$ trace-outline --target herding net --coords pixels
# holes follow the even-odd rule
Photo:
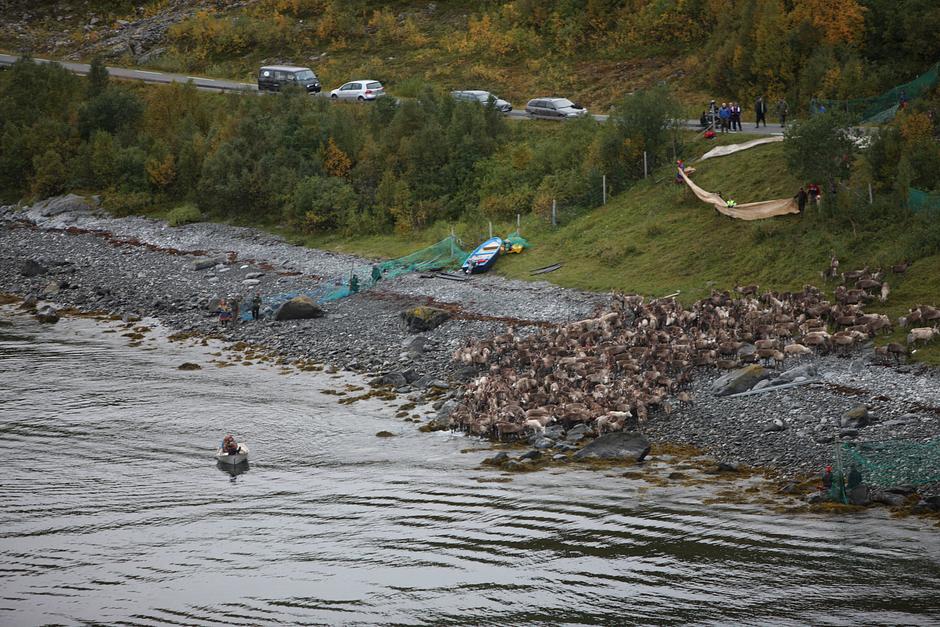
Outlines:
[[[448,237],[432,245],[402,257],[375,264],[363,264],[352,266],[348,273],[331,279],[321,295],[317,298],[317,302],[330,302],[372,287],[383,280],[414,272],[429,272],[459,269],[469,254],[460,248],[454,235]]]
[[[933,215],[940,216],[940,192],[928,192],[909,187],[908,202],[909,208],[915,213],[929,213]]]
[[[364,264],[352,265],[349,271],[343,275],[326,278],[316,289],[295,291],[268,296],[263,299],[262,314],[266,317],[272,316],[282,304],[298,296],[307,296],[317,303],[331,302],[368,289],[385,279],[393,278],[411,272],[427,272],[459,269],[469,254],[460,248],[455,237],[450,236],[433,245],[399,258],[374,264]],[[241,315],[241,320],[250,320],[250,312],[247,306]]]
[[[940,483],[940,437],[925,441],[905,440],[892,440],[872,442],[844,443],[837,445],[833,470],[833,480],[830,496],[839,501],[847,503],[845,487],[853,487],[842,482],[853,474],[853,470],[860,474],[862,483],[870,487],[890,488],[901,486],[915,486]]]
[[[909,101],[919,97],[937,85],[940,74],[940,63],[936,63],[927,71],[912,81],[895,87],[878,96],[864,98],[844,100],[820,100],[819,103],[824,105],[831,110],[843,111],[859,118],[862,124],[876,124],[883,123],[893,118],[899,108],[902,101]]]
[[[530,243],[524,238],[521,235],[518,231],[514,231],[507,236],[504,240],[506,251],[511,253],[520,252],[531,247]]]

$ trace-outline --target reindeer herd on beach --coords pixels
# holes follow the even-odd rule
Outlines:
[[[807,285],[801,292],[766,292],[759,296],[758,285],[740,286],[733,292],[716,292],[685,309],[673,298],[650,300],[638,295],[614,294],[609,310],[597,317],[521,334],[511,327],[505,334],[478,340],[469,339],[453,356],[460,363],[479,366],[481,374],[469,382],[452,417],[455,427],[475,435],[504,439],[543,431],[554,422],[568,428],[583,423],[598,434],[642,425],[652,411],[672,412],[675,404],[691,403],[690,382],[695,368],[734,369],[751,363],[777,368],[788,358],[828,352],[844,353],[881,333],[890,333],[895,326],[886,315],[864,312],[865,303],[886,299],[890,290],[880,272],[859,271],[839,273],[835,256],[824,276],[842,280],[831,301],[816,287]],[[908,356],[911,345],[930,342],[939,335],[940,309],[922,304],[897,321],[898,326],[911,328],[906,345],[895,342],[874,349],[886,363]],[[908,265],[900,264],[893,271],[903,274]]]

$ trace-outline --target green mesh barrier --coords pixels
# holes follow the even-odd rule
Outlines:
[[[911,210],[916,213],[932,213],[936,215],[940,215],[940,192],[928,192],[909,187],[908,201],[908,205]]]
[[[514,231],[507,236],[504,240],[508,250],[517,247],[521,247],[519,251],[530,248],[530,243],[524,238],[521,235],[518,231]]]
[[[830,495],[834,500],[846,503],[846,490],[851,488],[851,477],[860,475],[862,483],[870,487],[889,488],[899,486],[915,486],[940,483],[940,437],[925,441],[907,440],[894,440],[873,442],[843,443],[836,446]]]
[[[317,298],[318,302],[330,302],[370,288],[383,280],[413,272],[427,272],[459,269],[469,254],[460,248],[455,237],[450,236],[434,244],[402,257],[371,265],[367,264],[354,265],[344,275],[331,279]]]
[[[912,81],[895,87],[878,96],[864,98],[844,100],[819,100],[819,104],[824,105],[827,109],[843,111],[858,117],[863,124],[883,123],[893,118],[897,111],[902,100],[910,101],[919,97],[937,85],[940,74],[940,63],[937,63],[924,73]]]

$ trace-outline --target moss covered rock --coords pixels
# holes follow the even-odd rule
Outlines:
[[[409,309],[401,313],[401,317],[411,332],[419,333],[433,330],[451,318],[451,313],[443,309],[427,306],[417,306]]]

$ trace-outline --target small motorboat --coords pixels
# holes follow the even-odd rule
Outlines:
[[[500,237],[492,237],[481,244],[472,252],[462,266],[462,270],[468,274],[486,272],[494,263],[504,243]]]
[[[249,452],[247,445],[242,443],[238,445],[237,453],[231,454],[225,453],[221,446],[217,451],[216,458],[221,464],[236,465],[247,461]]]

